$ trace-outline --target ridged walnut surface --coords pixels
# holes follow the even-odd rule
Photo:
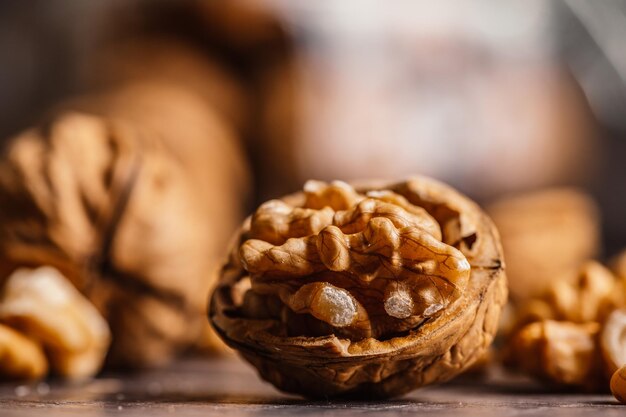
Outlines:
[[[312,397],[352,396],[363,397],[390,397],[400,395],[421,386],[447,380],[462,372],[484,353],[494,337],[501,308],[506,300],[506,282],[498,234],[490,219],[472,202],[449,187],[430,179],[418,177],[399,184],[352,187],[342,182],[326,183],[311,181],[306,184],[303,192],[263,204],[244,225],[212,298],[209,315],[212,323],[225,341],[258,369],[262,377],[282,390]]]

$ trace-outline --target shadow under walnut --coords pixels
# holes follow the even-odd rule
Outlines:
[[[209,314],[211,322],[221,337],[259,370],[261,376],[282,390],[310,397],[394,397],[428,384],[446,381],[466,369],[486,351],[496,332],[500,310],[506,301],[507,288],[498,234],[492,222],[476,204],[444,184],[417,176],[408,181],[390,185],[378,184],[353,188],[345,183],[308,182],[303,192],[265,203],[244,225],[212,297]]]

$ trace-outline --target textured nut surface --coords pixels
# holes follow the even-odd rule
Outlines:
[[[540,378],[559,384],[572,385],[584,387],[593,387],[602,373],[598,359],[596,341],[596,337],[600,329],[600,325],[596,323],[582,324],[549,320],[544,320],[529,324],[518,331],[512,338],[507,355],[507,361],[511,362],[518,368]]]
[[[35,341],[27,337],[8,326],[0,324],[0,378],[21,379],[35,379],[45,376],[48,370],[48,362],[41,346]]]
[[[541,295],[556,277],[563,275],[575,278],[575,272],[583,262],[594,257],[599,252],[600,236],[599,211],[593,199],[579,190],[567,188],[555,188],[503,198],[489,205],[487,211],[493,219],[500,233],[507,263],[507,270],[511,299],[516,302]]]
[[[615,371],[610,381],[610,387],[611,391],[617,400],[626,405],[626,366],[622,366],[622,367]]]
[[[110,342],[110,333],[107,323],[91,303],[74,288],[72,284],[56,270],[50,267],[42,267],[35,270],[19,269],[8,278],[3,288],[0,300],[0,321],[13,327],[32,339],[36,340],[44,346],[49,357],[51,367],[58,374],[65,377],[78,378],[92,376],[100,370]]]
[[[402,394],[419,386],[448,379],[461,372],[482,355],[492,340],[500,310],[506,299],[506,286],[497,234],[490,221],[475,204],[438,182],[424,178],[415,178],[404,183],[356,188],[341,182],[325,183],[309,180],[302,193],[264,203],[245,224],[212,299],[210,317],[221,336],[257,368],[263,377],[284,390],[310,396],[369,395],[384,397]]]

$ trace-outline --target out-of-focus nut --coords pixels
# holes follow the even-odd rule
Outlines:
[[[6,280],[0,300],[0,320],[43,344],[49,356],[51,366],[56,373],[66,377],[77,378],[93,376],[101,367],[110,342],[110,332],[106,322],[92,304],[76,290],[74,286],[56,269],[49,267],[41,267],[37,269],[18,269]]]
[[[546,299],[547,303],[553,307],[555,317],[561,320],[583,323],[594,321],[602,321],[607,314],[615,308],[616,303],[615,299],[616,279],[608,269],[596,261],[588,261],[581,266],[575,279],[567,277],[557,278],[551,285],[548,291]]]
[[[0,378],[7,377],[13,379],[34,379],[42,377],[48,372],[48,363],[42,348],[39,344],[31,339],[26,337],[10,327],[0,324]]]
[[[626,404],[626,366],[623,366],[615,372],[612,377],[610,383],[610,387],[611,391],[617,400],[622,403]]]
[[[552,281],[547,290],[541,297],[526,299],[513,308],[514,312],[511,319],[512,324],[506,329],[509,334],[532,322],[544,320],[556,320],[567,321],[576,323],[603,322],[608,314],[616,308],[622,306],[621,299],[622,293],[619,281],[607,268],[595,261],[588,261],[580,267],[577,273],[558,277]]]
[[[619,368],[626,365],[626,309],[619,309],[613,311],[608,317],[603,326],[600,338],[600,345],[607,372],[607,376],[611,375]]]
[[[600,325],[596,323],[581,324],[548,320],[528,324],[512,338],[507,355],[507,362],[524,371],[543,379],[559,384],[587,387],[595,387],[600,376],[595,338],[600,330]]]
[[[487,211],[491,216],[499,230],[505,255],[511,298],[514,302],[541,295],[558,276],[576,278],[575,271],[585,261],[594,257],[598,253],[600,231],[598,209],[592,198],[583,192],[573,189],[564,188],[544,190],[501,199],[488,206]]]

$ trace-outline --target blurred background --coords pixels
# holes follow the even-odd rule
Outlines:
[[[604,255],[609,256],[626,245],[626,1],[612,0],[594,1],[397,1],[392,8],[381,1],[220,1],[2,0],[0,10],[0,137],[6,139],[43,119],[61,102],[131,79],[156,79],[183,86],[210,102],[244,147],[252,172],[253,191],[248,200],[249,210],[263,200],[297,190],[306,179],[399,179],[415,174],[430,175],[451,184],[485,205],[504,195],[563,185],[581,187],[593,196],[601,211]]]

